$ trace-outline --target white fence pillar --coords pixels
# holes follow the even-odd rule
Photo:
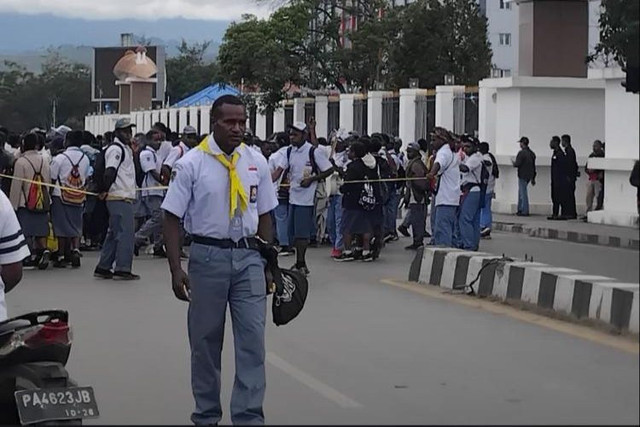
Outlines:
[[[201,135],[206,135],[210,133],[210,117],[211,105],[207,105],[205,106],[201,106],[200,109],[201,126],[199,131]]]
[[[264,140],[268,137],[267,132],[267,119],[266,115],[264,111],[261,112],[259,107],[256,112],[256,124],[255,135],[262,140]]]
[[[348,131],[352,131],[354,128],[354,101],[357,95],[355,94],[340,94],[340,127]]]
[[[151,123],[152,125],[156,123],[161,121],[160,118],[160,111],[158,110],[152,110],[151,115]]]
[[[144,111],[143,114],[143,121],[142,132],[146,133],[147,132],[151,129],[153,124],[152,117],[152,112],[150,111]]]
[[[497,106],[497,89],[495,88],[483,86],[484,80],[480,82],[479,89],[479,110],[478,114],[479,121],[478,138],[482,141],[487,141],[491,144],[491,148],[495,153]]]
[[[188,107],[181,107],[178,112],[178,116],[179,120],[178,121],[178,128],[182,129],[189,124],[188,121]]]
[[[170,108],[172,109],[169,109],[169,115],[168,126],[172,129],[177,129],[177,124],[178,118],[177,120],[178,114],[178,109],[174,108]]]
[[[399,136],[402,141],[405,148],[407,144],[416,140],[416,101],[419,95],[428,93],[423,89],[400,89],[399,108]]]
[[[283,132],[285,129],[285,116],[284,107],[281,103],[281,107],[275,110],[274,109],[273,118],[273,131],[276,132]]]
[[[295,98],[293,104],[293,121],[296,122],[301,122],[305,123],[305,99],[303,98]]]
[[[316,131],[317,137],[321,137],[328,138],[328,104],[329,100],[327,96],[316,96],[315,101],[315,109]]]
[[[199,113],[200,109],[199,106],[193,106],[189,107],[189,125],[195,128],[199,131],[198,126],[198,121]],[[184,128],[184,126],[181,127]]]
[[[435,125],[442,127],[453,132],[454,124],[454,100],[456,93],[464,93],[465,87],[463,86],[436,86]]]
[[[382,121],[383,115],[382,108],[383,98],[394,95],[392,92],[380,91],[368,91],[367,108],[367,127],[369,135],[382,132]]]

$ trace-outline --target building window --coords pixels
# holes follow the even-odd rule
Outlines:
[[[511,34],[509,33],[500,33],[499,36],[499,44],[503,46],[510,46],[511,44]]]
[[[506,0],[500,0],[500,9],[505,9],[510,10],[511,8],[511,3]]]

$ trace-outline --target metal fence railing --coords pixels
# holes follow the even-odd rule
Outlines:
[[[340,101],[330,101],[328,104],[328,114],[327,133],[328,135],[334,130],[339,128],[340,124]]]
[[[256,134],[257,114],[257,107],[256,105],[252,105],[249,109],[249,126],[252,133],[254,135]]]
[[[292,103],[291,105],[285,105],[284,109],[285,129],[289,126],[293,124],[294,118],[294,111]]]
[[[382,124],[381,128],[383,133],[395,136],[399,135],[399,97],[388,97],[382,99]]]
[[[305,119],[305,123],[308,123],[310,117],[315,117],[316,113],[315,112],[315,100],[311,101],[313,102],[309,102],[305,103],[304,115]]]
[[[476,135],[479,128],[479,117],[478,92],[463,92],[454,94],[454,101],[453,105],[454,109],[454,127],[453,132],[457,134],[466,133],[470,135]]]
[[[355,99],[353,104],[354,112],[353,120],[354,122],[354,131],[358,132],[359,135],[363,135],[367,134],[368,122],[367,115],[368,117],[368,104],[367,99]]]
[[[266,138],[268,138],[273,134],[274,126],[274,113],[272,108],[268,108],[265,113],[266,119]]]
[[[429,136],[435,126],[435,95],[419,95],[416,100],[416,110],[415,108],[416,116],[415,139],[416,141],[423,138],[429,140]]]

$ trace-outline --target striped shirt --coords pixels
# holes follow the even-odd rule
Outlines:
[[[0,191],[0,274],[3,266],[20,262],[30,255],[27,243],[22,233],[20,226],[13,208],[9,200],[4,193]],[[4,284],[0,275],[0,321],[6,320],[7,314],[4,292]]]

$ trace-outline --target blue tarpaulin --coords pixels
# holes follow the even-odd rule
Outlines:
[[[218,97],[225,95],[239,95],[240,93],[238,89],[230,85],[219,84],[215,84],[209,86],[202,90],[180,101],[171,107],[187,107],[201,105],[211,105]]]

